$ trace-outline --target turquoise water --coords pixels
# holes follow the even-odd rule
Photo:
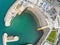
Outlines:
[[[24,11],[20,16],[18,15],[12,20],[11,25],[11,26],[7,28],[7,27],[4,26],[4,17],[8,9],[13,3],[15,0],[0,0],[0,45],[2,45],[2,36],[4,33],[8,33],[8,35],[12,35],[17,36],[15,35],[19,36],[19,41],[7,43],[9,45],[16,45],[14,44],[19,45],[27,43],[33,43],[34,44],[41,35],[41,32],[39,32],[35,29],[37,29],[37,24],[34,19],[32,15],[33,14],[31,14],[28,12]]]

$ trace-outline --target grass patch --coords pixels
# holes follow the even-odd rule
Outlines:
[[[56,0],[59,2],[60,2],[60,0]]]
[[[50,42],[54,43],[55,41],[56,35],[56,31],[52,31],[48,37],[47,40]]]

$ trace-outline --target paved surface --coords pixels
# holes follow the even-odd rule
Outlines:
[[[44,12],[40,7],[34,5],[31,5],[34,6],[33,8],[28,8],[28,10],[32,11],[35,15],[34,16],[35,19],[37,19],[37,21],[36,22],[38,23],[38,27],[43,27],[47,25],[46,18],[48,21],[49,22],[49,28],[44,29],[44,33],[42,37],[36,45],[40,45],[41,43],[44,42],[50,33],[53,26],[51,18],[50,18],[49,14],[46,13],[46,12]],[[39,2],[39,3],[41,3]],[[50,29],[49,29],[50,28]],[[47,35],[48,34],[48,35]]]

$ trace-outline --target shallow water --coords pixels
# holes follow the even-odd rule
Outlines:
[[[0,0],[0,45],[2,45],[2,36],[4,33],[8,33],[8,35],[12,35],[17,36],[15,35],[19,36],[19,41],[7,43],[9,45],[20,45],[26,43],[33,43],[34,44],[41,35],[39,35],[39,33],[41,34],[41,32],[39,32],[36,30],[37,28],[37,24],[34,19],[32,15],[28,12],[24,11],[21,15],[17,15],[13,20],[12,19],[11,26],[7,28],[6,26],[5,28],[4,22],[4,18],[6,13],[9,8],[14,2],[16,0]]]

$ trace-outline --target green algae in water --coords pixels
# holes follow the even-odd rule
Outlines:
[[[6,33],[7,31],[8,35],[12,35],[17,36],[15,35],[19,36],[20,40],[19,38],[19,41],[15,42],[11,42],[7,44],[10,45],[12,45],[10,44],[15,45],[19,45],[27,43],[31,43],[34,44],[37,40],[40,36],[41,37],[40,33],[42,32],[38,32],[37,29],[37,24],[34,19],[32,15],[28,12],[24,11],[21,15],[17,15],[12,21],[12,23],[10,27],[6,29]]]

